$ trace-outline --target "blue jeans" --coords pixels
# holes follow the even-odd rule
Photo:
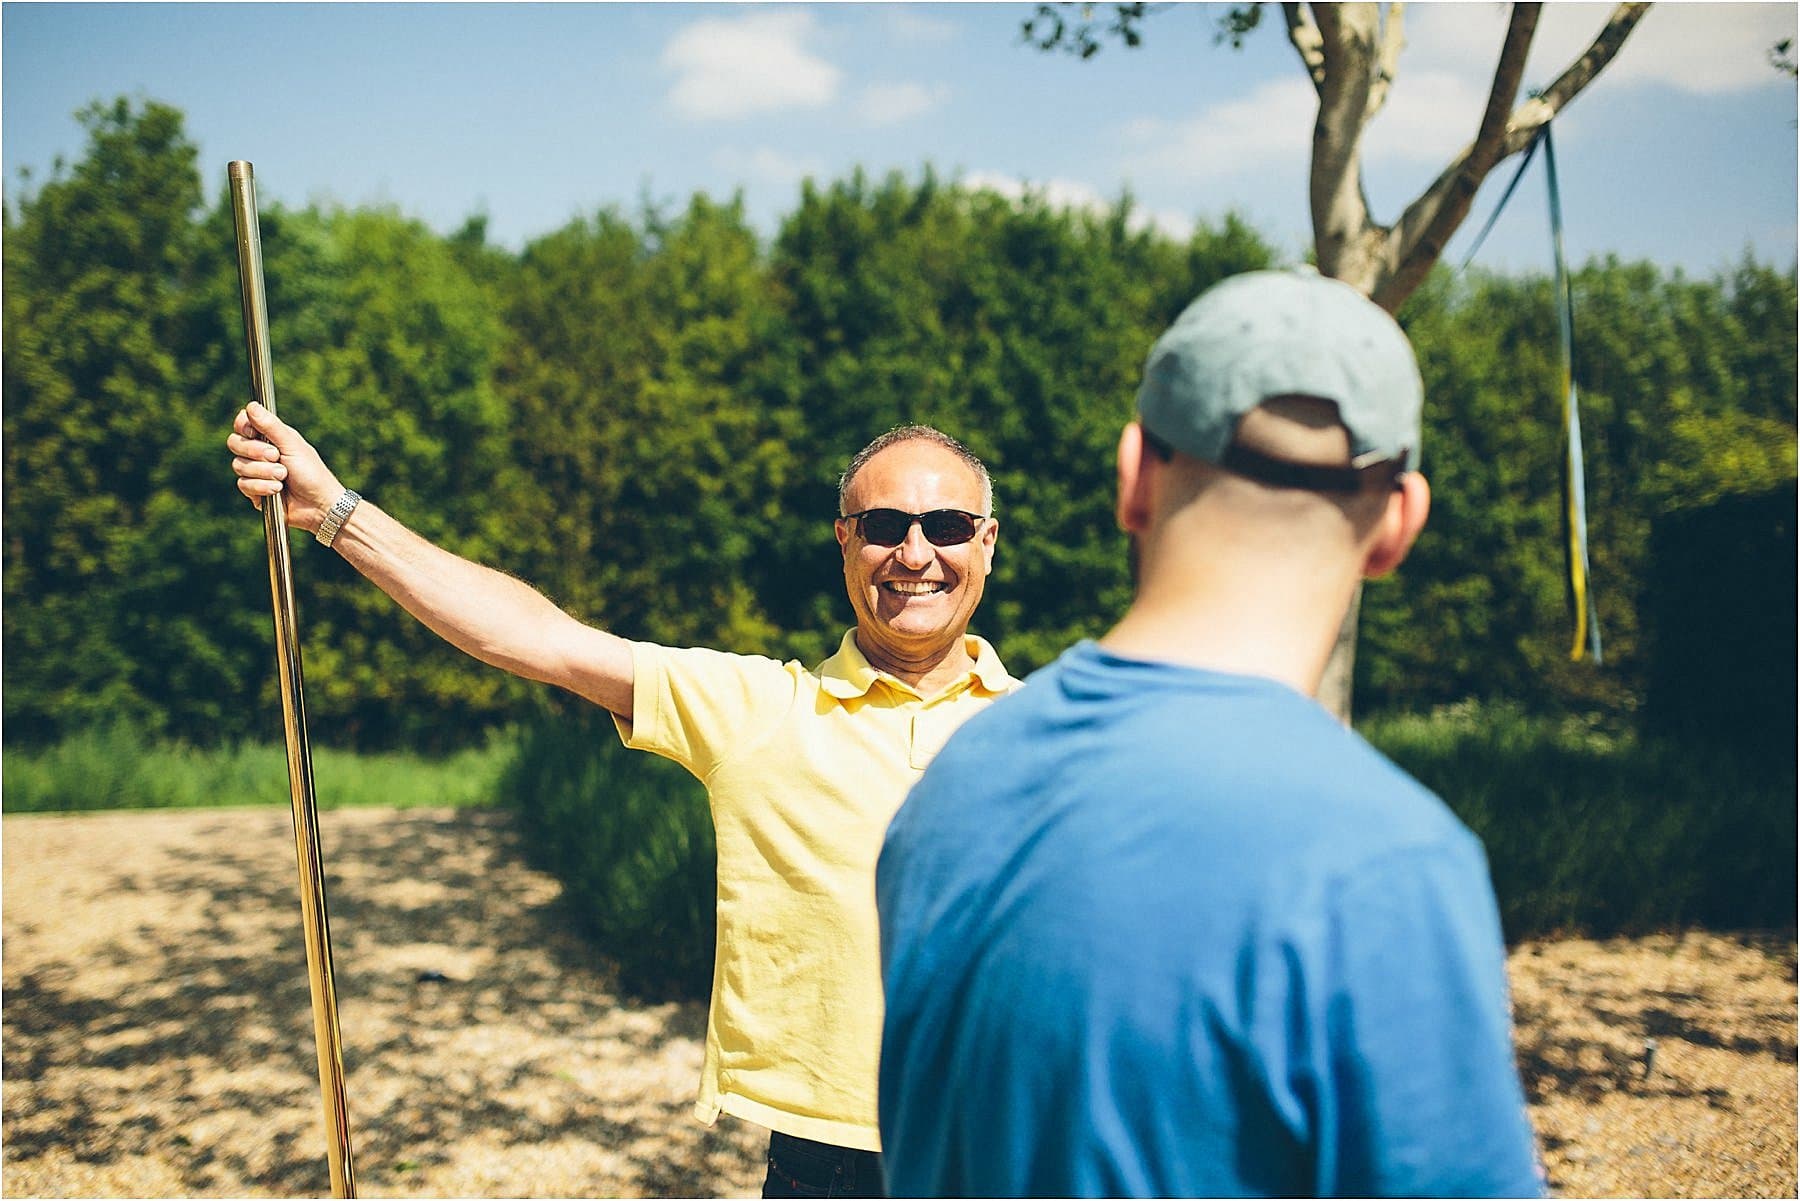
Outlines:
[[[842,1147],[772,1132],[768,1157],[768,1169],[762,1192],[763,1198],[881,1198],[886,1196],[879,1153]]]

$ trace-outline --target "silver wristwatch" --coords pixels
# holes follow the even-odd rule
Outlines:
[[[318,542],[327,548],[331,546],[340,529],[361,500],[360,495],[353,490],[346,488],[327,513],[315,535]]]

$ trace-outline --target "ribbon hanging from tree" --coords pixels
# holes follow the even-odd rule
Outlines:
[[[1558,316],[1561,357],[1561,392],[1564,399],[1563,493],[1562,516],[1567,584],[1574,634],[1569,658],[1578,661],[1587,653],[1597,665],[1603,661],[1601,633],[1593,601],[1588,547],[1584,460],[1581,436],[1578,393],[1573,378],[1573,347],[1572,291],[1563,249],[1561,206],[1550,123],[1545,122],[1531,142],[1518,169],[1462,263],[1465,268],[1480,248],[1542,143],[1545,153],[1553,256],[1555,272],[1554,293]]]

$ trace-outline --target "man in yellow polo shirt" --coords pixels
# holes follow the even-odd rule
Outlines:
[[[238,415],[228,442],[240,491],[255,501],[282,491],[289,525],[309,531],[440,636],[492,666],[566,688],[612,711],[625,743],[679,761],[708,787],[718,846],[718,937],[705,1063],[695,1115],[710,1125],[723,1111],[772,1130],[765,1196],[881,1196],[876,1092],[883,1011],[873,885],[875,863],[889,819],[953,729],[1017,685],[986,641],[967,633],[993,562],[997,533],[987,469],[964,446],[930,427],[904,426],[877,439],[852,459],[841,480],[836,533],[856,625],[815,669],[759,657],[631,642],[577,621],[523,582],[437,548],[340,483],[300,433],[254,403]]]

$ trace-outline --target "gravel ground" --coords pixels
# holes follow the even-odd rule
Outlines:
[[[5,1196],[305,1196],[329,1191],[289,820],[283,808],[5,818],[0,833],[3,916],[3,1172]],[[700,1067],[704,1006],[636,1003],[615,992],[607,964],[568,932],[557,883],[523,865],[504,815],[484,812],[348,810],[321,816],[358,1188],[366,1196],[755,1196],[766,1134],[729,1118],[708,1131],[688,1114]],[[1522,945],[1511,958],[1522,1067],[1553,1190],[1563,1196],[1796,1196],[1796,949],[1792,939],[1690,935],[1604,942],[1562,941]],[[1646,1039],[1657,1048],[1646,1075]]]

